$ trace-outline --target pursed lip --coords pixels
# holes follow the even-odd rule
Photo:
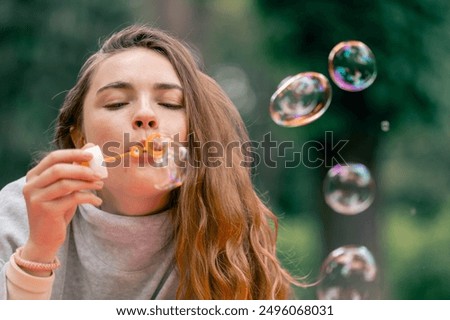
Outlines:
[[[143,155],[143,151],[139,153],[139,157],[132,157],[130,156],[130,152],[132,148],[138,148],[142,151],[144,145],[142,142],[132,141],[130,142],[125,142],[123,145],[122,153],[119,153],[121,152],[117,150],[111,151],[113,150],[109,150],[106,152],[104,152],[104,164],[108,167],[115,167],[119,165],[123,161],[127,158],[138,159]],[[123,163],[129,163],[129,160],[125,160],[127,161]]]
[[[142,142],[131,142],[124,144],[124,153],[126,153],[130,152],[133,147],[137,147],[141,150],[145,149],[144,148],[144,146],[145,140],[142,140]]]
[[[160,161],[155,161],[153,152],[148,150],[144,147],[148,141],[144,139],[140,142],[131,142],[125,146],[125,150],[129,150],[127,153],[131,152],[134,147],[137,147],[139,150],[139,156],[133,156],[130,154],[128,155],[131,161],[139,163],[139,165],[149,165],[159,167],[161,166]]]
[[[109,167],[115,167],[121,164],[134,163],[145,166],[150,165],[158,167],[163,166],[164,150],[169,147],[165,143],[170,143],[170,138],[165,138],[154,143],[149,142],[149,138],[153,135],[151,135],[146,138],[141,138],[140,141],[123,141],[123,153],[105,154],[105,164]],[[147,150],[148,147],[152,150]]]

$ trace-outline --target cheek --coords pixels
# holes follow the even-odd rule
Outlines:
[[[88,112],[83,122],[84,133],[87,142],[90,142],[98,145],[102,145],[110,141],[119,140],[121,132],[116,129],[123,127],[115,123],[116,120],[113,118],[101,116],[97,113],[90,113]]]
[[[187,132],[188,132],[186,115],[184,113],[178,120],[176,123],[176,127],[174,131],[176,131],[176,133],[179,133],[181,142],[182,141],[186,141],[187,137]]]
[[[179,135],[179,141],[185,141],[187,134],[187,128],[186,115],[182,112],[175,114],[172,112],[165,112],[159,114],[159,127],[157,130],[164,134],[171,136]]]

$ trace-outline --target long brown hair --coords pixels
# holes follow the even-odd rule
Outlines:
[[[163,31],[144,26],[131,26],[107,38],[99,51],[90,57],[81,69],[76,85],[68,93],[57,120],[55,143],[58,148],[75,148],[69,133],[72,127],[81,128],[83,103],[94,69],[104,58],[128,48],[141,47],[156,51],[165,56],[173,66],[184,90],[184,101],[188,122],[189,137],[188,146],[191,163],[197,164],[189,167],[184,185],[172,192],[172,204],[171,215],[174,226],[173,238],[176,243],[175,260],[179,277],[177,298],[184,299],[280,299],[291,298],[291,284],[298,284],[282,267],[276,256],[277,218],[263,203],[254,190],[249,169],[245,164],[246,154],[242,147],[249,139],[241,118],[234,105],[216,82],[201,71],[187,46]],[[241,147],[229,149],[221,166],[210,166],[204,149],[194,146],[203,145],[209,141],[217,141],[223,146],[237,145]]]

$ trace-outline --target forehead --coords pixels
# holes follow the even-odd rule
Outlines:
[[[98,64],[91,79],[91,88],[100,87],[114,81],[125,81],[137,85],[141,83],[158,82],[166,82],[181,85],[178,77],[173,67],[167,58],[160,53],[153,50],[142,48],[132,48],[116,53],[106,58]]]

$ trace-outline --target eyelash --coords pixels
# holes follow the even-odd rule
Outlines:
[[[120,102],[118,103],[114,103],[106,105],[104,107],[109,110],[115,110],[119,109],[125,105],[129,104],[128,103]]]
[[[160,103],[160,105],[165,107],[171,110],[177,110],[183,108],[183,106],[181,105],[176,104],[164,103]]]
[[[103,107],[109,110],[117,110],[124,106],[128,104],[129,103],[122,102],[124,103],[120,102],[118,103],[114,103],[106,105]],[[182,105],[167,103],[159,103],[159,105],[171,110],[175,110],[182,109],[183,107]]]

